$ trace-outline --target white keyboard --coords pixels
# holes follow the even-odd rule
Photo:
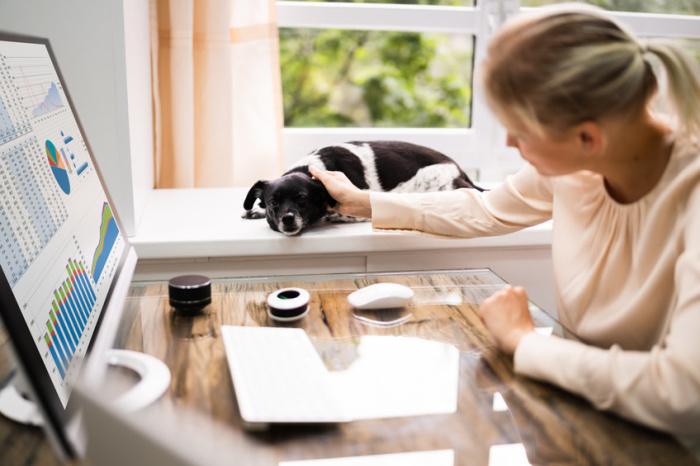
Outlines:
[[[227,358],[241,417],[248,423],[317,423],[350,421],[350,416],[335,390],[331,387],[326,367],[303,329],[288,328],[222,326],[222,334]]]

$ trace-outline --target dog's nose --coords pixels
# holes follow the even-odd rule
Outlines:
[[[287,213],[282,216],[282,220],[283,224],[287,226],[291,226],[294,225],[295,221],[295,217],[293,213]]]

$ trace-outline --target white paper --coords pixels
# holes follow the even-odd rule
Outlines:
[[[526,453],[526,451],[522,443],[517,443],[515,444],[504,444],[491,446],[489,450],[489,466],[530,466]]]
[[[244,420],[253,423],[278,422],[344,422],[352,420],[451,413],[457,412],[459,372],[459,351],[452,345],[413,337],[393,336],[363,336],[357,347],[357,357],[346,370],[329,372],[303,329],[222,326],[222,331],[228,362],[241,414]]]

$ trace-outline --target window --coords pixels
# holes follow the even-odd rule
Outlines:
[[[277,1],[285,116],[285,151],[288,163],[323,145],[347,140],[400,139],[430,146],[453,157],[472,175],[482,174],[487,164],[483,155],[496,137],[497,126],[495,120],[485,108],[477,86],[472,85],[475,68],[484,49],[485,39],[497,23],[496,6],[518,6],[513,0],[485,0],[475,6],[472,0],[357,0],[353,2],[315,1],[281,1]]]
[[[277,0],[285,114],[285,149],[288,163],[320,146],[344,140],[400,139],[430,146],[451,156],[471,175],[482,181],[497,181],[523,164],[513,151],[505,148],[503,131],[485,106],[479,88],[473,81],[490,35],[506,19],[524,8],[562,2],[563,0],[438,0],[317,0],[293,1]],[[700,2],[696,0],[586,0],[591,4],[610,10],[639,36],[673,38],[700,58]]]

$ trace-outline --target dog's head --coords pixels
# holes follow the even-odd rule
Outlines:
[[[256,182],[249,191],[244,202],[244,209],[250,211],[253,207],[256,199],[260,199],[259,206],[265,210],[265,215],[268,223],[272,229],[289,236],[298,234],[303,229],[321,219],[327,212],[329,207],[335,206],[335,202],[320,181],[312,179],[310,175],[304,172],[292,172],[274,180]]]

